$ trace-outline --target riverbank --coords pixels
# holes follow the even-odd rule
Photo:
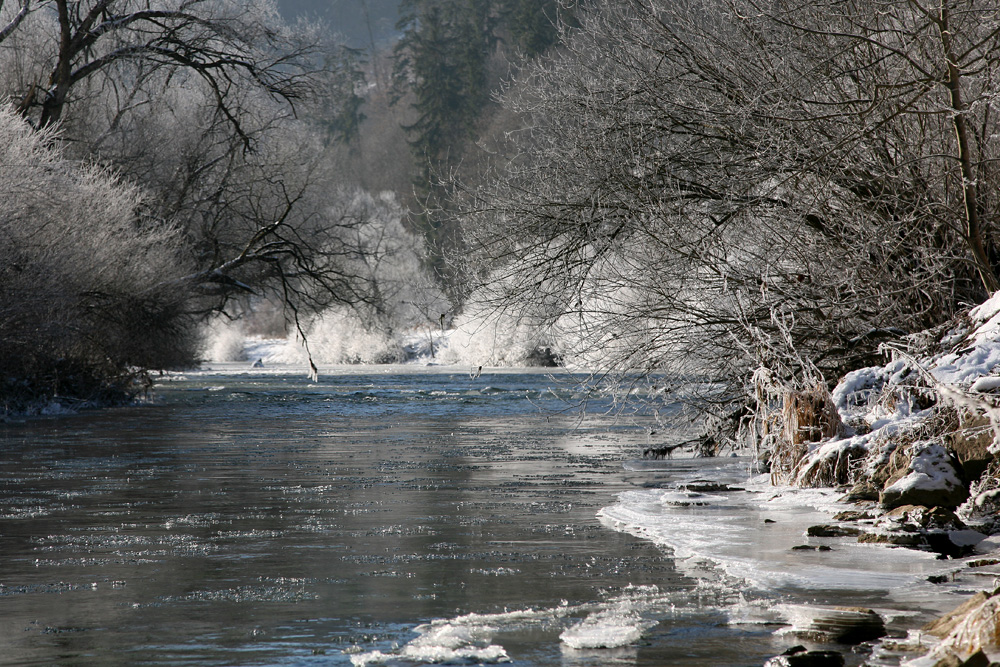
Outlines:
[[[820,604],[770,607],[758,621],[785,623],[779,632],[846,643],[829,632],[831,615],[842,615],[830,591],[856,588],[869,592],[851,601],[862,625],[877,617],[885,628],[861,637],[855,650],[869,653],[864,665],[901,664],[917,667],[987,666],[1000,659],[1000,598],[995,591],[1000,575],[1000,465],[997,436],[1000,377],[1000,298],[999,294],[947,326],[910,339],[908,347],[887,348],[888,364],[847,374],[831,393],[821,386],[788,393],[763,416],[761,462],[769,472],[739,480],[682,483],[663,489],[629,492],[600,514],[605,524],[671,548],[679,563],[698,569],[708,561],[726,577],[780,598],[782,591],[815,591]],[[774,658],[773,665],[843,664],[823,653],[800,652]]]

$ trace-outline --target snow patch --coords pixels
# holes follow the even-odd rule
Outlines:
[[[907,493],[919,489],[931,491],[947,490],[962,486],[963,482],[956,475],[955,467],[951,462],[949,453],[942,445],[933,443],[918,443],[913,446],[910,466],[911,472],[885,489],[885,493]]]

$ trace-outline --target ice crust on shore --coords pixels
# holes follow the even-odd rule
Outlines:
[[[800,488],[807,483],[830,478],[813,473],[847,462],[862,463],[869,474],[885,463],[899,445],[907,447],[904,473],[881,491],[885,493],[958,489],[967,484],[959,476],[942,435],[912,437],[938,408],[925,406],[928,386],[937,394],[937,404],[970,408],[977,414],[997,411],[977,402],[973,394],[1000,391],[1000,293],[971,311],[968,319],[940,339],[937,356],[914,360],[901,353],[884,366],[861,369],[845,375],[831,394],[843,422],[848,425],[846,436],[811,444],[792,481],[794,488],[772,486],[769,478],[757,477],[743,481],[744,494],[711,494],[696,500],[682,492],[683,478],[674,482],[678,489],[632,491],[621,494],[617,503],[599,512],[604,524],[671,548],[679,566],[695,576],[701,563],[710,563],[735,586],[746,585],[760,591],[763,596],[840,590],[884,602],[891,608],[878,610],[884,616],[948,611],[986,580],[960,575],[966,563],[940,560],[931,552],[856,542],[850,535],[838,538],[805,537],[807,526],[830,522],[834,514],[850,507],[834,503],[841,494],[829,489]],[[974,547],[975,554],[997,554],[998,541],[974,530],[949,530],[946,535],[955,547]],[[807,625],[814,610],[787,604],[783,609],[791,633]],[[864,529],[877,537],[887,519],[880,519]],[[929,657],[905,663],[914,667],[937,663]],[[996,453],[1000,447],[997,437],[988,451]],[[813,550],[822,545],[832,549],[821,553]]]
[[[795,551],[792,547],[805,544],[819,545],[834,542],[827,538],[806,538],[806,529],[813,524],[828,522],[831,515],[844,508],[836,503],[840,495],[828,489],[797,489],[771,486],[768,476],[758,476],[740,483],[747,492],[724,494],[702,494],[698,504],[678,504],[678,492],[654,490],[629,491],[620,494],[617,503],[599,511],[599,519],[606,525],[670,548],[682,569],[686,563],[694,571],[704,562],[711,563],[732,580],[733,586],[744,585],[766,593],[788,589],[823,590],[900,591],[919,579],[948,570],[949,566],[936,558],[934,553],[906,550],[891,550],[875,545],[838,543],[835,550],[818,553]],[[735,472],[748,461],[743,460],[733,466]]]

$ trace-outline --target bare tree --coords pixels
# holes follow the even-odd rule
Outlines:
[[[879,341],[936,324],[996,285],[991,239],[997,202],[995,89],[997,24],[991,8],[976,0],[946,1],[932,10],[915,0],[856,3],[845,0],[632,0],[591,11],[567,40],[565,51],[521,75],[505,98],[505,106],[521,116],[523,130],[511,132],[504,160],[495,160],[490,182],[464,198],[470,273],[484,278],[477,297],[561,327],[570,355],[621,373],[680,373],[710,381],[704,408],[719,400],[730,415],[761,363],[782,371],[787,381],[813,382],[870,361]]]
[[[37,109],[37,126],[44,127],[59,121],[72,98],[71,92],[83,82],[106,74],[117,62],[130,61],[185,69],[197,74],[213,93],[218,108],[249,147],[249,141],[232,106],[232,99],[242,87],[257,86],[273,97],[290,103],[302,97],[308,69],[305,64],[310,49],[290,40],[291,33],[277,28],[275,18],[261,3],[214,0],[50,0],[38,6],[36,12],[56,12],[49,71],[46,80],[34,82],[22,93],[19,108],[30,116]]]

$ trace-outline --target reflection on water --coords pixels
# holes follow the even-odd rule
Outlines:
[[[197,373],[163,382],[152,405],[0,426],[0,661],[5,664],[338,665],[390,662],[397,665],[461,657],[460,650],[499,648],[501,653],[465,654],[474,660],[508,659],[518,665],[755,665],[781,649],[767,627],[728,627],[719,608],[732,601],[677,574],[666,554],[645,542],[600,526],[595,512],[633,484],[620,463],[643,447],[645,431],[623,420],[558,413],[586,394],[539,373],[486,374],[474,381],[462,372],[352,369],[310,385],[296,374]],[[597,648],[602,636],[636,630],[645,637],[616,648]],[[453,653],[417,653],[420,647],[439,649],[452,641]]]

